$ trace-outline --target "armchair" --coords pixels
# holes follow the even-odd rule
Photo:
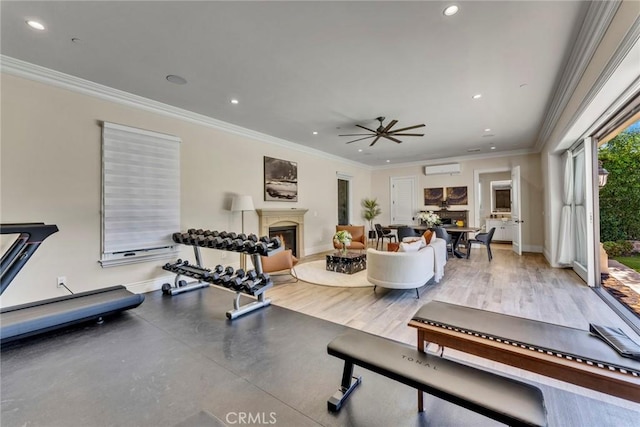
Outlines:
[[[297,283],[298,279],[294,267],[298,263],[298,259],[292,255],[292,250],[288,249],[275,254],[271,256],[260,256],[263,273],[273,273],[288,270],[288,272],[295,280]]]
[[[351,244],[347,246],[347,250],[359,250],[361,251],[366,249],[366,243],[365,226],[340,225],[336,225],[336,232],[343,230],[347,231],[351,234],[352,238]],[[335,249],[342,249],[342,245],[334,240],[333,245]]]

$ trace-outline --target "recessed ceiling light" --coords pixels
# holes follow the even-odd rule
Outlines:
[[[386,160],[387,163],[391,162],[389,161],[391,160]]]
[[[497,148],[495,146],[491,146],[490,148],[491,150],[495,150]]]
[[[471,97],[474,99],[478,99],[482,98],[482,94],[476,94]]]
[[[445,16],[450,16],[454,15],[459,11],[459,7],[456,5],[450,5],[452,6],[448,6],[443,12]]]
[[[81,40],[79,38],[75,37],[71,38],[71,41],[74,43],[80,43]]]
[[[471,148],[466,150],[468,151],[466,152],[479,152],[482,150],[479,148]]]
[[[28,25],[33,29],[41,31],[45,29],[45,26],[41,23],[39,21],[33,20],[27,20],[26,23]]]
[[[230,102],[233,104],[239,104],[239,100],[234,98],[235,99],[231,99]]]
[[[314,134],[312,135],[316,135],[319,133],[316,131],[311,132]]]
[[[184,78],[180,76],[176,75],[167,75],[166,78],[166,80],[172,83],[180,85],[183,85],[187,83],[187,80]]]
[[[492,134],[486,134],[481,136],[484,138],[488,138],[493,137],[496,135]]]
[[[364,150],[362,149],[358,149],[358,152],[362,152]]]
[[[492,130],[489,128],[485,128],[484,130],[485,132],[489,132]]]

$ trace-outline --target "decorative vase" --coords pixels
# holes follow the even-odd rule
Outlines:
[[[346,255],[347,253],[347,246],[348,242],[342,242],[342,247],[341,251],[342,255]]]

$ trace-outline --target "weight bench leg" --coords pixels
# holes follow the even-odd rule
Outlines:
[[[339,411],[342,406],[346,401],[353,390],[361,383],[362,379],[360,376],[356,377],[353,376],[353,362],[345,361],[342,378],[341,386],[335,394],[328,399],[328,411],[335,412]]]

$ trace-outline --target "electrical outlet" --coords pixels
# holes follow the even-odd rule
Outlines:
[[[60,288],[61,288],[64,283],[65,286],[67,281],[66,276],[60,276],[58,277],[57,278],[57,287]]]

